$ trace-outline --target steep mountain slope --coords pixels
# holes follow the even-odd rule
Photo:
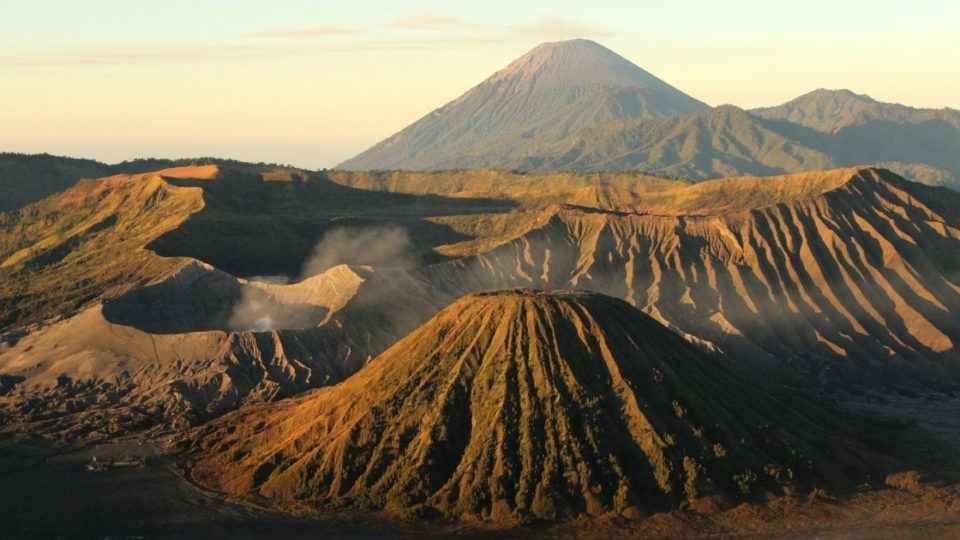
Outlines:
[[[585,39],[542,44],[455,100],[359,155],[341,164],[340,168],[356,170],[392,169],[410,169],[423,170],[490,167],[489,156],[496,156],[510,148],[502,143],[504,138],[519,139],[525,147],[535,148],[577,129],[597,126],[614,119],[662,117],[688,113],[704,108],[704,104],[686,95],[597,43]]]
[[[242,496],[261,495],[286,508],[306,506],[378,508],[426,514],[436,510],[451,516],[477,516],[496,521],[550,520],[616,511],[634,515],[678,507],[683,501],[732,500],[763,492],[842,486],[866,478],[871,470],[853,430],[803,402],[779,400],[740,380],[724,367],[625,302],[593,293],[519,290],[475,294],[459,300],[371,362],[367,367],[341,385],[268,406],[242,410],[189,435],[194,447],[192,477],[215,489]]]
[[[379,269],[344,266],[317,268],[295,283],[282,285],[276,273],[298,279],[328,231],[361,235],[369,252],[382,231],[403,231],[394,250],[410,265],[446,259],[432,247],[471,238],[431,219],[512,210],[515,201],[364,192],[294,171],[243,172],[206,164],[83,181],[67,191],[11,213],[0,213],[0,410],[2,429],[46,434],[59,443],[155,426],[181,425],[208,419],[248,401],[275,398],[343,379],[410,329],[406,313],[379,304]],[[402,285],[402,274],[383,287],[405,286],[407,296],[394,290],[391,297],[425,319],[438,308],[416,284]],[[332,266],[351,253],[333,245]],[[220,269],[226,269],[252,279],[239,278]]]
[[[631,215],[564,211],[541,230],[531,231],[497,253],[483,253],[484,264],[495,276],[512,275],[532,285],[585,287],[624,298],[683,333],[716,345],[741,363],[755,357],[768,366],[806,374],[818,382],[866,380],[874,382],[955,381],[960,360],[959,286],[960,197],[952,192],[909,183],[888,172],[867,169],[762,180],[724,180],[654,195]]]

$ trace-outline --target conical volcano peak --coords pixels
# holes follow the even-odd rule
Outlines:
[[[516,79],[517,83],[528,85],[533,92],[575,88],[618,87],[641,88],[662,91],[677,91],[664,82],[604,46],[585,38],[565,41],[543,43],[493,76],[488,82]]]
[[[590,40],[577,39],[539,45],[459,97],[352,159],[340,164],[341,168],[358,170],[389,169],[429,170],[496,167],[498,161],[532,144],[537,147],[562,140],[571,130],[603,126],[612,120],[664,117],[690,113],[706,108],[705,104],[682,92],[605,47]]]
[[[562,49],[570,50],[579,49],[587,49],[604,51],[609,54],[618,55],[602,45],[592,40],[584,38],[573,38],[573,39],[544,42],[536,46],[529,54],[533,54],[538,52],[550,54],[548,52]]]
[[[585,292],[514,289],[466,295],[385,352],[346,382],[293,400],[235,414],[207,425],[194,434],[194,478],[209,487],[236,495],[268,498],[280,505],[310,505],[333,508],[356,505],[406,512],[414,509],[495,521],[552,520],[617,511],[629,514],[671,509],[706,498],[726,500],[814,485],[841,485],[862,477],[867,468],[853,444],[830,445],[828,435],[842,429],[827,413],[801,403],[776,399],[746,382],[649,317],[621,300]]]

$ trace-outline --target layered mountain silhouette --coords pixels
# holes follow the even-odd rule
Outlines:
[[[831,155],[837,164],[878,163],[905,176],[926,183],[957,188],[960,180],[960,111],[952,109],[920,109],[897,104],[879,102],[865,95],[859,95],[847,90],[817,90],[780,106],[754,110],[754,114],[763,118],[778,121],[773,127],[784,135],[804,145]]]
[[[844,91],[818,91],[781,107],[750,111],[727,105],[679,117],[617,121],[579,131],[552,145],[543,145],[532,153],[516,139],[507,147],[513,148],[491,158],[490,166],[522,170],[618,171],[623,170],[646,171],[695,180],[748,174],[762,176],[876,163],[917,181],[956,188],[960,172],[960,113],[949,110],[926,110],[882,103]],[[798,111],[821,111],[822,120],[816,113]]]
[[[874,121],[909,124],[918,124],[927,121],[938,121],[960,128],[960,111],[948,108],[940,109],[920,109],[897,104],[879,102],[866,95],[856,94],[848,90],[836,90],[818,89],[779,106],[753,110],[756,115],[766,118],[787,121],[827,133],[835,133],[852,126]]]
[[[281,506],[381,508],[424,515],[475,516],[497,521],[549,520],[616,511],[632,516],[712,500],[731,501],[766,491],[796,491],[818,486],[838,487],[868,477],[871,468],[854,430],[807,403],[775,398],[745,382],[722,365],[625,302],[593,293],[521,289],[474,294],[459,300],[382,354],[345,383],[312,394],[231,414],[186,436],[194,452],[191,475],[206,486],[238,496],[262,496]]]
[[[922,183],[960,188],[960,112],[950,109],[919,109],[881,102],[846,90],[818,90],[780,106],[747,111],[728,105],[710,109],[599,45],[584,39],[541,45],[466,94],[339,166],[351,170],[435,170],[473,168],[547,172],[562,171],[635,171],[698,180],[738,175],[773,175],[875,163]]]
[[[342,164],[346,169],[418,169],[489,168],[496,165],[489,161],[491,156],[502,156],[516,138],[529,148],[561,140],[578,130],[602,125],[612,120],[632,118],[652,118],[684,114],[706,108],[705,104],[683,93],[592,40],[578,40],[542,44],[452,102],[436,110],[367,151]]]

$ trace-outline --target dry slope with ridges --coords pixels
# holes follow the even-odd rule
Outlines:
[[[335,313],[343,296],[352,297],[358,284],[371,277],[366,270],[340,266],[298,285],[278,286],[240,280],[194,260],[143,288],[85,309],[71,317],[45,325],[0,344],[0,375],[8,385],[0,395],[0,433],[44,435],[56,446],[155,428],[181,428],[210,419],[247,403],[294,395],[306,389],[340,381],[355,372],[369,359],[369,351],[383,351],[401,335],[390,318],[355,307],[346,314]],[[262,302],[253,316],[241,322],[229,316],[241,294]],[[263,313],[275,314],[278,327],[250,328]]]
[[[191,433],[194,478],[215,489],[242,496],[260,495],[288,509],[300,506],[375,508],[424,513],[439,511],[451,516],[480,516],[496,521],[560,518],[617,511],[632,515],[692,504],[738,499],[766,491],[803,490],[815,486],[843,487],[866,478],[871,470],[853,430],[803,402],[777,399],[759,390],[625,302],[597,294],[523,289],[474,294],[459,300],[378,357],[345,383],[286,401],[239,411]]]
[[[957,383],[960,304],[960,197],[952,191],[915,184],[881,169],[856,168],[767,178],[732,178],[666,190],[634,193],[631,201],[607,209],[563,206],[501,216],[446,217],[437,219],[470,236],[483,223],[484,238],[438,248],[464,258],[411,271],[443,305],[452,297],[487,288],[523,286],[595,290],[624,299],[691,339],[724,352],[738,363],[811,384],[832,384],[953,385]]]

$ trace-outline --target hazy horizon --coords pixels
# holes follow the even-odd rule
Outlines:
[[[0,105],[0,151],[43,152],[115,162],[138,157],[220,157],[290,164],[310,168],[333,167],[456,97],[541,42],[584,37],[595,40],[685,92],[711,105],[730,103],[745,108],[776,105],[818,88],[846,88],[880,100],[920,107],[959,107],[957,59],[960,41],[952,27],[960,10],[948,2],[851,2],[838,6],[824,1],[808,2],[802,9],[771,3],[759,6],[740,0],[721,6],[697,0],[651,7],[603,0],[586,5],[537,1],[506,9],[496,2],[419,2],[414,6],[367,0],[344,7],[301,1],[236,4],[224,1],[170,2],[157,9],[113,0],[101,0],[81,5],[60,0],[35,4],[4,2],[0,81],[6,98]]]

